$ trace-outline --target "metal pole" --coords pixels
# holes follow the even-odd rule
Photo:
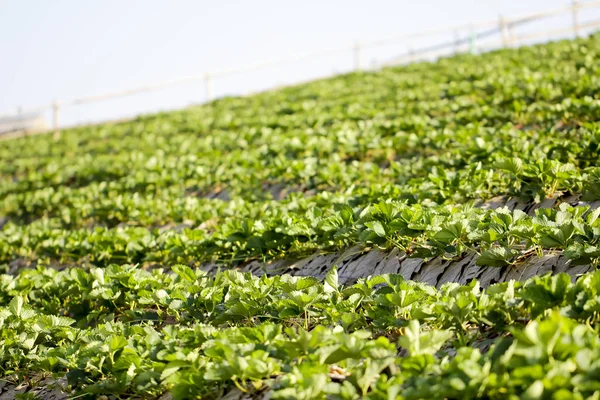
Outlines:
[[[572,0],[572,11],[573,29],[573,33],[575,38],[579,37],[579,33],[578,14],[578,0]]]
[[[213,86],[212,79],[209,73],[206,73],[205,76],[206,96],[208,101],[212,101],[214,98]]]
[[[353,48],[354,60],[354,69],[355,71],[359,71],[361,67],[360,56],[360,42],[356,41]]]
[[[53,113],[53,138],[56,140],[60,139],[59,120],[59,109],[60,107],[59,102],[55,100],[53,103],[52,107]]]
[[[502,38],[502,48],[506,48],[508,44],[508,36],[507,27],[503,16],[499,14],[499,28]]]

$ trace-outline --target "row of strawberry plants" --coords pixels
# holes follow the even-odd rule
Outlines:
[[[598,377],[600,342],[598,338],[600,272],[587,274],[573,284],[567,275],[537,277],[523,283],[508,282],[481,289],[475,281],[468,285],[448,284],[438,289],[390,275],[369,278],[349,287],[339,287],[335,268],[322,283],[315,279],[286,276],[267,278],[229,271],[210,277],[180,265],[174,275],[151,273],[127,266],[112,266],[106,270],[96,269],[86,273],[77,268],[61,272],[50,270],[27,271],[17,277],[1,276],[0,341],[0,367],[4,374],[16,377],[43,372],[67,377],[70,387],[83,395],[139,395],[150,398],[169,390],[176,399],[216,396],[234,388],[250,393],[270,389],[272,398],[324,399],[453,398],[590,398],[599,396]],[[79,304],[87,304],[97,311],[93,317],[72,311]]]
[[[143,120],[121,126],[109,126],[102,129],[88,128],[93,138],[96,131],[103,132],[95,141],[79,129],[72,132],[82,137],[71,135],[69,138],[77,141],[73,144],[66,142],[59,144],[65,147],[63,153],[60,146],[50,146],[50,142],[38,149],[38,153],[43,153],[45,148],[51,148],[54,153],[43,157],[34,157],[29,150],[19,147],[27,144],[31,141],[15,142],[15,147],[22,151],[15,153],[9,146],[3,156],[15,162],[2,167],[7,171],[3,173],[22,178],[24,173],[39,171],[40,167],[48,167],[40,177],[52,178],[53,182],[64,171],[65,177],[84,178],[73,170],[74,165],[65,163],[65,155],[78,155],[77,168],[86,168],[86,161],[95,160],[102,169],[111,168],[110,161],[118,161],[117,166],[122,164],[117,156],[121,154],[153,154],[157,156],[163,154],[172,155],[195,154],[202,156],[202,149],[206,154],[206,147],[216,151],[213,155],[233,152],[237,148],[242,147],[246,150],[267,145],[286,149],[285,154],[296,159],[308,154],[325,158],[332,152],[349,153],[353,156],[364,157],[372,153],[368,149],[374,149],[372,141],[373,137],[380,139],[398,132],[418,133],[412,140],[418,141],[423,137],[423,143],[437,144],[435,139],[426,134],[436,127],[428,125],[426,129],[404,129],[403,117],[408,121],[424,111],[415,110],[403,116],[393,115],[399,93],[390,92],[383,97],[387,101],[386,108],[379,104],[373,104],[374,109],[385,110],[386,115],[378,115],[356,121],[343,115],[330,113],[335,126],[315,130],[313,124],[309,123],[310,116],[298,111],[292,116],[297,120],[307,119],[303,130],[268,128],[271,123],[265,123],[263,118],[253,120],[252,115],[238,115],[239,121],[235,126],[235,132],[228,131],[231,125],[215,126],[207,126],[202,117],[208,120],[219,116],[218,109],[232,108],[232,100],[198,110],[188,111],[182,117],[183,113],[159,116],[149,121]],[[360,76],[366,81],[379,79],[378,85],[390,84],[384,79],[399,72],[381,72],[383,80],[377,75]],[[328,98],[325,94],[320,100],[319,104],[325,104],[321,111],[324,115],[329,115],[327,101],[345,101],[343,97]],[[395,142],[390,151],[402,150],[409,143],[405,140]],[[200,135],[189,136],[189,132],[195,128],[185,121],[192,117]],[[280,139],[289,139],[281,143],[270,143],[268,139],[274,136]],[[103,150],[94,155],[93,146],[102,146]],[[115,152],[118,139],[124,153]],[[434,103],[429,108],[440,111],[440,104]],[[299,136],[302,146],[289,140]],[[127,170],[117,169],[117,176],[126,174]],[[207,136],[204,131],[213,129],[214,136]],[[281,100],[281,96],[276,96],[280,98],[265,101],[276,103]],[[490,125],[497,129],[505,124],[497,123]],[[294,106],[291,99],[287,99],[286,106]],[[365,100],[371,100],[364,92],[356,95],[365,96]],[[301,139],[307,134],[312,137],[308,141]],[[565,103],[563,107],[567,112],[571,104]],[[571,78],[567,76],[562,84],[567,84]],[[555,122],[560,122],[561,116],[557,113]],[[441,88],[436,88],[437,92],[448,92]],[[276,114],[280,124],[284,118]],[[469,83],[470,90],[475,91],[474,85]],[[428,104],[424,100],[413,104]],[[156,152],[157,140],[161,152]],[[523,73],[521,67],[513,72]],[[484,81],[480,85],[485,87],[488,83]],[[448,110],[447,114],[452,115],[454,111]],[[424,147],[412,151],[423,151]],[[108,138],[107,131],[113,132]],[[585,122],[578,120],[579,126]],[[167,133],[169,141],[164,140]],[[356,130],[362,131],[358,136]],[[141,133],[148,134],[149,139]],[[512,117],[506,120],[513,122]],[[471,122],[478,121],[474,117]],[[286,133],[294,133],[286,137]],[[129,160],[129,164],[137,161]],[[143,137],[140,144],[139,136]],[[573,96],[578,98],[582,94]],[[220,138],[215,140],[214,135]],[[444,80],[449,78],[442,76]]]
[[[185,188],[223,185],[229,182],[244,185],[243,177],[254,176],[257,181],[282,177],[302,183],[302,169],[328,169],[332,179],[342,182],[359,180],[361,171],[357,167],[363,164],[365,169],[378,165],[409,178],[424,177],[433,167],[459,169],[469,164],[481,162],[483,168],[492,168],[502,157],[519,155],[525,163],[545,157],[584,168],[597,162],[598,136],[592,123],[585,129],[562,131],[554,130],[549,134],[514,129],[509,125],[488,128],[477,126],[458,129],[434,129],[424,132],[397,131],[390,136],[381,134],[367,124],[356,123],[354,127],[343,127],[341,131],[307,132],[273,132],[248,141],[248,147],[241,150],[211,150],[198,154],[193,152],[211,146],[210,139],[197,138],[199,149],[187,149],[189,153],[156,151],[155,147],[139,152],[102,155],[92,159],[90,155],[74,158],[58,158],[48,160],[27,175],[4,182],[0,189],[3,198],[10,193],[24,193],[48,187],[84,187],[95,182],[110,182],[115,188],[123,191],[185,183]],[[349,172],[334,167],[343,160]],[[353,149],[357,140],[364,141],[364,148]],[[292,160],[299,163],[299,168],[289,165]]]
[[[490,198],[498,195],[507,194],[526,200],[534,199],[538,202],[546,198],[566,193],[583,193],[583,200],[591,201],[600,199],[600,168],[592,167],[580,172],[570,164],[563,164],[554,160],[543,160],[528,164],[518,158],[505,158],[496,163],[499,169],[483,169],[479,163],[456,172],[435,168],[425,178],[413,179],[403,184],[377,182],[380,170],[376,168],[362,174],[360,179],[348,181],[348,188],[337,191],[330,188],[335,195],[329,199],[343,198],[352,203],[374,202],[387,198],[405,199],[412,203],[428,200],[443,204],[449,204]],[[227,216],[229,212],[224,212],[222,202],[195,196],[181,196],[181,189],[176,186],[148,193],[138,192],[131,194],[122,193],[120,189],[110,184],[100,183],[76,189],[66,187],[39,189],[35,191],[7,195],[4,200],[3,214],[15,223],[30,222],[40,218],[56,218],[64,227],[103,226],[114,226],[120,224],[132,224],[144,226],[157,226],[188,221],[198,225],[208,220]],[[253,202],[256,208],[277,207],[268,200],[269,189],[260,188],[262,195],[253,199],[247,194],[243,196],[226,193],[225,199],[237,200],[233,204]],[[278,188],[288,197],[307,187],[293,185],[287,192],[284,185]],[[315,205],[326,201],[324,196],[318,196],[314,201]],[[285,210],[287,202],[295,202],[295,197],[282,202]],[[379,183],[368,185],[359,184],[370,181]],[[360,182],[353,185],[349,182]]]
[[[45,136],[8,141],[0,150],[0,217],[9,217],[0,234],[0,264],[12,274],[0,276],[0,367],[3,376],[27,379],[47,372],[66,379],[77,394],[152,397],[169,390],[177,398],[216,397],[233,388],[255,394],[269,389],[272,398],[576,398],[600,398],[599,272],[587,274],[573,284],[567,275],[539,277],[523,283],[507,282],[482,290],[475,281],[465,286],[449,284],[437,289],[390,275],[367,278],[350,287],[339,287],[335,267],[322,283],[314,278],[252,276],[228,270],[211,276],[192,268],[207,261],[231,268],[248,261],[302,256],[317,251],[336,251],[358,244],[365,248],[399,249],[410,257],[457,259],[473,253],[479,265],[506,266],[543,249],[560,249],[572,265],[600,263],[600,210],[559,204],[556,208],[537,210],[533,218],[520,211],[475,209],[469,202],[504,194],[538,202],[547,197],[574,194],[591,201],[600,198],[598,68],[600,35],[589,38],[487,54],[484,59],[465,56],[368,73],[356,73],[247,98],[224,99],[185,111],[142,117],[128,123],[68,129],[57,143]],[[265,193],[273,186],[295,193],[278,202]],[[230,200],[197,199],[221,190]],[[150,272],[126,263],[152,264],[163,268]],[[173,230],[171,224],[185,223],[198,229]],[[26,264],[37,268],[13,272]]]
[[[410,257],[430,258],[436,256],[459,258],[470,252],[476,252],[478,265],[502,266],[512,264],[520,256],[535,250],[540,254],[543,249],[562,249],[573,264],[596,264],[600,256],[600,209],[590,210],[589,206],[573,207],[563,202],[558,209],[538,209],[534,218],[518,210],[510,211],[505,208],[488,210],[467,206],[424,206],[388,201],[365,207],[352,208],[345,204],[336,206],[334,210],[315,207],[282,213],[280,209],[265,210],[260,218],[231,219],[220,225],[203,229],[186,229],[182,231],[147,229],[143,227],[84,230],[64,230],[38,223],[25,226],[7,225],[1,233],[0,261],[6,263],[16,260],[27,263],[57,261],[61,263],[100,266],[112,263],[147,263],[163,265],[177,263],[196,265],[211,261],[229,267],[255,259],[266,261],[278,258],[305,256],[318,250],[327,251],[341,250],[360,243],[365,248],[376,247],[387,250],[398,248]]]
[[[526,161],[547,157],[583,168],[597,162],[598,138],[593,124],[587,124],[581,129],[570,129],[566,132],[556,129],[547,134],[542,131],[515,129],[513,123],[491,127],[476,125],[456,129],[436,128],[423,132],[405,131],[391,126],[391,133],[381,133],[373,126],[378,120],[351,123],[343,122],[341,128],[316,132],[309,130],[296,132],[274,131],[257,136],[247,132],[247,145],[241,149],[222,149],[200,150],[214,146],[211,137],[197,137],[195,145],[184,153],[176,145],[173,152],[163,149],[157,153],[155,146],[130,153],[120,152],[94,157],[87,154],[76,157],[46,159],[23,176],[11,174],[12,181],[5,181],[0,188],[0,194],[21,193],[47,187],[84,187],[92,183],[105,181],[119,184],[123,190],[131,189],[134,183],[160,186],[171,185],[175,180],[199,187],[226,183],[231,180],[244,181],[236,176],[240,168],[260,180],[283,176],[300,180],[303,176],[289,164],[291,160],[301,163],[301,168],[321,168],[346,160],[347,168],[363,164],[369,169],[370,164],[387,167],[412,177],[419,177],[435,166],[453,169],[475,162],[482,162],[484,168],[492,166],[498,158],[518,155]],[[236,140],[244,133],[223,133],[222,141],[229,142]],[[148,174],[147,181],[136,181]]]

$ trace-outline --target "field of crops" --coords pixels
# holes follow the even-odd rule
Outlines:
[[[0,141],[0,399],[214,398],[331,399],[600,399],[600,271],[595,271],[600,262],[600,34],[588,38],[444,59],[372,72],[359,72],[243,98],[226,98],[188,110],[140,117],[131,122],[69,129],[56,142],[48,135]]]

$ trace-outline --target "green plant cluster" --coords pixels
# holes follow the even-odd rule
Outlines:
[[[47,135],[0,141],[0,273],[0,376],[28,381],[47,374],[66,378],[75,395],[152,398],[169,391],[176,399],[217,398],[232,389],[282,399],[418,399],[425,398],[472,399],[600,399],[600,272],[588,273],[572,283],[568,275],[536,277],[524,282],[505,282],[483,289],[475,281],[465,286],[450,283],[438,289],[390,275],[374,276],[347,287],[340,287],[335,267],[323,281],[286,275],[260,278],[233,270],[250,262],[302,257],[317,252],[338,252],[357,245],[364,249],[398,250],[410,257],[459,259],[471,254],[480,266],[501,267],[517,265],[526,257],[555,249],[572,264],[599,265],[600,257],[600,34],[590,37],[383,69],[375,72],[357,72],[244,98],[225,98],[186,110],[139,117],[131,121],[67,129],[57,142]],[[544,206],[529,213],[504,207],[485,209],[483,202],[501,197]],[[222,270],[211,276],[196,267],[213,262]]]
[[[217,260],[220,264],[234,266],[248,260],[299,257],[320,250],[334,251],[358,244],[365,248],[376,248],[387,250],[398,248],[409,257],[459,259],[470,253],[476,253],[478,265],[500,267],[518,261],[523,255],[535,252],[541,255],[544,249],[561,249],[573,265],[584,264],[597,264],[600,260],[600,208],[591,211],[589,206],[571,206],[564,202],[557,208],[542,208],[532,217],[519,210],[510,211],[506,207],[493,210],[487,210],[470,206],[434,206],[408,205],[404,202],[383,202],[361,209],[353,209],[346,205],[329,212],[316,208],[307,210],[302,219],[289,214],[271,215],[262,219],[232,220],[218,227],[209,235],[202,230],[186,229],[180,232],[137,227],[64,230],[33,224],[25,226],[8,225],[0,235],[0,260],[8,263],[16,259],[33,264],[86,265],[104,266],[113,263],[140,263],[151,266],[179,263],[195,266]]]
[[[584,39],[495,52],[477,57],[469,55],[371,72],[354,73],[246,98],[228,98],[182,111],[141,117],[129,122],[77,128],[65,131],[57,143],[48,135],[5,141],[0,151],[0,215],[3,219],[1,264],[20,259],[24,264],[50,257],[59,261],[88,259],[94,266],[113,262],[202,262],[212,257],[221,264],[299,255],[318,249],[326,251],[359,242],[363,227],[343,220],[343,228],[356,233],[346,240],[328,239],[328,219],[358,218],[361,213],[384,202],[400,201],[414,207],[432,208],[476,203],[498,196],[513,196],[525,201],[539,202],[549,197],[577,195],[584,201],[600,200],[600,129],[595,121],[600,120],[599,35]],[[382,221],[386,235],[396,229]],[[478,212],[472,211],[469,219],[478,218]],[[189,229],[184,233],[173,233],[175,229]]]
[[[27,270],[16,276],[0,276],[0,363],[3,374],[23,376],[43,372],[67,377],[70,386],[81,395],[107,394],[124,397],[135,396],[149,398],[170,390],[175,399],[212,398],[234,389],[250,393],[269,391],[272,399],[386,399],[459,398],[464,399],[545,398],[579,399],[600,397],[600,271],[586,274],[573,284],[568,275],[535,277],[523,283],[511,281],[481,289],[475,280],[470,285],[446,284],[439,289],[391,275],[372,276],[346,288],[338,285],[337,269],[330,271],[323,282],[311,277],[258,277],[229,270],[211,276],[183,265],[172,266],[175,274],[145,271],[130,265],[112,265],[106,268],[56,270],[50,269]]]

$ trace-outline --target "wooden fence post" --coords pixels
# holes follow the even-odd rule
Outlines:
[[[515,38],[513,27],[513,24],[509,23],[505,26],[507,27],[508,39],[509,47],[513,45],[516,39]]]
[[[354,62],[354,70],[358,72],[361,68],[360,55],[360,42],[356,41],[353,48]]]
[[[472,54],[476,54],[477,50],[476,48],[475,37],[475,33],[473,28],[472,25],[469,29],[469,52]]]
[[[408,52],[409,58],[409,62],[412,63],[416,61],[415,53],[412,47],[409,47]]]
[[[60,107],[59,102],[55,100],[52,105],[52,110],[53,116],[52,114],[53,126],[53,137],[56,141],[60,139],[59,118],[59,111]]]
[[[508,38],[507,25],[502,15],[500,15],[499,18],[499,29],[501,34],[502,40],[502,47],[505,48],[507,47],[509,39]]]
[[[212,78],[210,74],[209,73],[205,73],[205,81],[206,93],[207,101],[211,102],[214,98],[214,94]]]
[[[578,0],[572,0],[572,14],[573,30],[574,36],[575,38],[579,37],[579,33],[578,14]]]
[[[455,30],[454,33],[454,53],[455,55],[459,53],[460,51],[460,35],[458,30]]]

